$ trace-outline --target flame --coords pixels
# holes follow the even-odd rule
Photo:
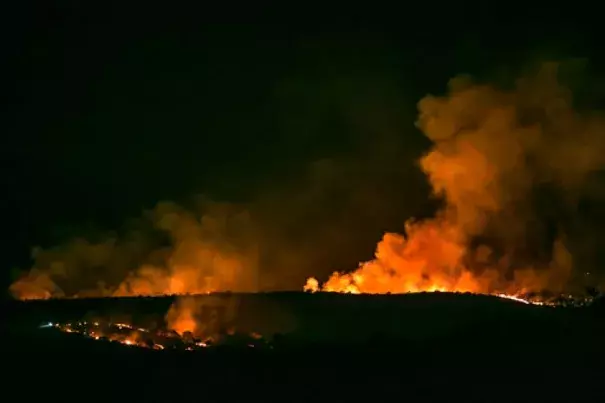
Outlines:
[[[466,292],[491,295],[524,303],[543,305],[545,301],[523,298],[528,289],[522,284],[531,284],[532,271],[521,272],[517,277],[520,282],[508,282],[500,278],[497,270],[486,270],[481,274],[476,274],[460,265],[466,249],[457,236],[456,228],[443,221],[430,220],[425,222],[415,223],[410,222],[406,225],[408,237],[399,234],[387,233],[377,247],[375,259],[361,264],[358,269],[350,273],[334,272],[323,285],[314,277],[308,278],[302,290],[313,293],[319,291],[328,292],[358,294],[372,294],[434,292]]]
[[[21,300],[42,300],[49,299],[53,297],[64,297],[63,293],[58,288],[49,275],[46,273],[33,269],[25,276],[14,282],[10,287],[10,292],[16,297]]]
[[[161,330],[155,331],[149,329],[137,327],[130,324],[120,323],[113,323],[101,324],[97,322],[90,323],[85,321],[71,323],[51,323],[47,325],[40,326],[40,328],[45,328],[49,327],[54,328],[66,333],[78,334],[97,341],[104,338],[110,342],[121,344],[126,346],[160,350],[166,350],[166,343],[170,343],[173,348],[177,348],[182,344],[181,348],[187,351],[192,351],[211,347],[216,341],[211,338],[199,339],[186,339],[182,334],[178,334],[167,332]],[[258,343],[264,343],[265,341],[259,333],[253,332],[246,336],[249,341],[246,345],[249,347],[257,347]],[[145,339],[135,332],[145,332]],[[124,331],[130,331],[126,335]],[[235,334],[235,329],[231,334]]]
[[[459,77],[451,80],[448,93],[443,96],[428,95],[419,101],[417,125],[433,146],[418,162],[431,187],[433,195],[443,201],[444,207],[431,219],[407,222],[403,234],[386,233],[377,245],[375,258],[362,264],[351,273],[335,272],[323,285],[313,276],[307,280],[303,290],[350,293],[467,292],[488,294],[525,301],[524,294],[546,290],[562,292],[572,276],[573,259],[566,245],[564,225],[554,246],[551,262],[533,256],[528,263],[516,258],[539,237],[542,242],[547,229],[534,236],[532,227],[541,205],[533,201],[543,185],[577,202],[590,176],[605,167],[605,144],[602,134],[605,120],[593,114],[583,115],[574,110],[570,92],[559,84],[558,63],[545,63],[535,76],[520,78],[516,88],[504,90]],[[257,291],[254,274],[260,260],[258,248],[271,249],[258,243],[256,227],[247,212],[243,215],[230,210],[213,217],[199,217],[169,203],[158,205],[152,215],[155,226],[170,235],[172,245],[160,268],[151,264],[140,266],[115,288],[102,286],[92,291],[79,292],[76,296],[142,296],[204,294],[216,290]],[[53,281],[79,272],[78,265],[82,261],[92,268],[110,265],[114,242],[97,245],[84,241],[75,243],[73,253],[55,255],[40,253],[36,260],[37,268],[11,286],[11,291],[18,299],[40,299],[65,296]],[[182,333],[196,330],[195,314],[184,310],[172,318],[173,327]],[[486,244],[477,249],[474,244],[484,238],[495,239],[498,258]],[[239,233],[229,242],[223,243],[230,235],[231,226]],[[154,255],[144,262],[158,262]]]
[[[178,316],[175,317],[171,322],[171,328],[177,332],[181,336],[186,332],[195,332],[197,328],[197,322],[193,315],[193,312],[189,310],[179,310]]]
[[[602,127],[603,121],[586,119],[573,111],[569,92],[558,84],[557,65],[547,63],[532,77],[522,79],[515,90],[502,91],[493,87],[475,84],[466,78],[453,79],[447,96],[426,96],[418,103],[419,115],[417,126],[432,143],[432,149],[418,161],[431,186],[433,195],[445,202],[443,208],[432,218],[420,221],[409,221],[405,226],[404,234],[386,233],[378,244],[374,259],[364,263],[351,273],[334,273],[322,286],[316,278],[308,278],[303,290],[348,293],[398,293],[439,291],[480,293],[521,300],[524,294],[548,291],[560,293],[568,286],[574,263],[562,231],[553,245],[551,262],[545,262],[541,256],[519,261],[533,234],[532,221],[539,206],[532,204],[539,185],[547,182],[562,192],[574,192],[590,172],[605,165],[605,160],[594,149],[601,149],[600,135],[595,137],[592,127]],[[481,238],[495,238],[500,253],[493,253],[488,245],[475,245]],[[579,139],[594,138],[596,146],[579,145]]]
[[[193,213],[171,203],[160,202],[151,212],[145,212],[143,220],[169,237],[170,244],[155,247],[154,243],[147,244],[147,240],[138,231],[126,234],[123,239],[112,237],[102,242],[92,242],[79,238],[50,249],[35,248],[32,255],[35,259],[34,267],[11,284],[10,291],[15,298],[22,300],[58,298],[78,298],[119,297],[210,294],[215,291],[249,292],[257,291],[257,251],[256,240],[248,240],[247,234],[249,223],[248,212],[240,206],[206,202],[201,211]],[[231,227],[237,228],[237,233],[232,233]]]
[[[321,288],[317,279],[309,278],[304,288],[308,291],[319,291],[350,293],[371,293],[375,294],[444,291],[477,292],[482,289],[482,282],[468,271],[461,268],[459,264],[465,252],[465,248],[461,241],[461,235],[457,228],[445,221],[435,220],[419,223],[408,222],[406,226],[408,237],[388,232],[377,246],[376,259],[361,264],[356,271],[347,274],[335,272]]]
[[[545,302],[523,298],[523,295],[546,283],[545,279],[540,277],[531,269],[517,271],[515,281],[504,280],[497,269],[487,269],[478,274],[465,267],[462,262],[467,250],[462,230],[444,217],[418,222],[409,221],[406,225],[407,236],[387,232],[378,244],[374,260],[361,263],[358,269],[350,273],[334,272],[323,285],[314,277],[308,278],[302,290],[309,292],[319,291],[356,294],[366,293],[371,294],[433,292],[466,292],[492,295],[525,303],[541,304]]]

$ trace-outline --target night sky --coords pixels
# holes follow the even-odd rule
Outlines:
[[[431,214],[437,202],[429,198],[428,184],[415,163],[430,144],[414,127],[417,101],[430,92],[443,92],[450,77],[464,73],[484,79],[504,79],[540,58],[588,57],[590,74],[598,75],[601,64],[589,22],[565,20],[569,10],[546,10],[471,11],[430,9],[388,13],[347,12],[313,22],[296,13],[239,10],[230,24],[227,11],[107,8],[102,10],[65,1],[17,4],[5,13],[5,52],[14,71],[5,76],[9,84],[8,123],[2,136],[4,223],[3,269],[8,281],[13,267],[29,268],[31,247],[56,245],[78,236],[90,237],[119,228],[160,201],[172,201],[187,206],[197,194],[221,203],[262,204],[266,232],[298,248],[308,259],[293,266],[290,284],[299,284],[305,270],[322,276],[336,269],[351,268],[371,255],[384,230],[400,230],[408,217]],[[586,98],[597,103],[598,98],[587,89]]]

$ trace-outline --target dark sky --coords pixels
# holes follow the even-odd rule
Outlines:
[[[427,188],[413,162],[429,144],[414,128],[417,101],[429,92],[442,91],[450,77],[461,73],[496,77],[541,57],[589,57],[594,67],[600,62],[591,45],[599,40],[585,29],[589,22],[563,19],[569,10],[490,11],[439,9],[397,11],[327,13],[320,21],[311,21],[296,12],[239,10],[237,15],[209,10],[131,9],[117,7],[99,9],[72,2],[24,2],[5,12],[5,52],[14,71],[7,78],[10,98],[2,148],[6,166],[2,173],[5,208],[3,269],[28,265],[29,249],[35,245],[52,246],[75,236],[118,228],[129,218],[165,199],[185,203],[191,196],[202,193],[218,201],[249,203],[269,193],[308,192],[308,170],[313,160],[329,161],[354,194],[356,188],[381,192],[377,200],[349,208],[329,228],[361,233],[338,245],[333,258],[317,257],[329,266],[354,264],[371,253],[383,230],[399,228],[409,214],[425,214]],[[334,217],[333,212],[317,211],[306,222],[312,228],[306,236],[325,229],[321,217]],[[293,205],[290,195],[284,196],[283,209]],[[314,209],[335,209],[327,203]],[[366,217],[352,225],[363,210]],[[308,211],[297,204],[297,212]]]

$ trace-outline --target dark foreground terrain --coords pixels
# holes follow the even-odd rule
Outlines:
[[[271,316],[275,317],[273,349],[226,347],[197,351],[156,351],[86,339],[81,336],[36,327],[42,321],[76,320],[85,315],[120,317],[128,316],[133,322],[159,321],[173,301],[169,299],[84,300],[13,303],[9,305],[10,314],[3,330],[2,354],[5,394],[22,400],[39,399],[70,401],[225,401],[435,401],[549,401],[602,401],[605,375],[605,321],[598,307],[569,309],[531,306],[482,296],[442,294],[390,296],[303,295],[294,293],[251,296],[222,296],[229,301],[237,300],[237,310],[230,301],[226,320],[243,326],[271,328]],[[214,298],[215,306],[223,306]]]

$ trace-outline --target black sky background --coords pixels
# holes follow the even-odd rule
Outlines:
[[[269,190],[303,182],[310,163],[317,160],[363,159],[366,154],[376,155],[397,145],[397,157],[385,156],[377,186],[384,188],[380,212],[366,217],[357,228],[361,234],[347,238],[320,274],[369,258],[383,230],[397,230],[410,215],[428,213],[427,186],[413,162],[429,144],[414,128],[417,101],[428,93],[443,91],[448,79],[460,73],[494,77],[519,69],[527,63],[545,57],[589,57],[591,69],[598,71],[602,61],[597,44],[599,40],[588,19],[572,19],[570,10],[476,10],[428,7],[396,12],[342,12],[313,22],[298,12],[268,9],[217,15],[207,9],[177,11],[160,7],[98,7],[51,1],[13,5],[4,15],[5,56],[12,72],[7,76],[7,121],[2,139],[4,203],[3,273],[15,266],[28,267],[31,246],[52,246],[75,236],[113,229],[164,199],[182,202],[200,192],[220,201],[249,202]],[[324,230],[319,220],[307,223],[317,231]],[[360,210],[352,209],[347,221],[355,221]],[[343,226],[349,233],[357,227]]]

